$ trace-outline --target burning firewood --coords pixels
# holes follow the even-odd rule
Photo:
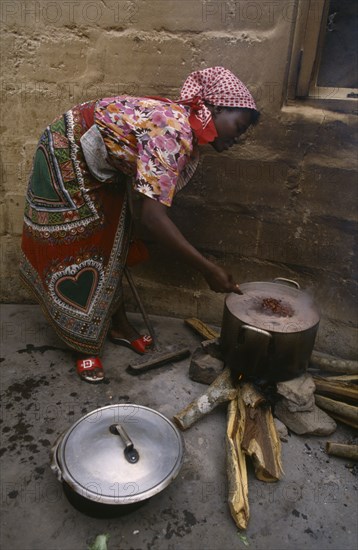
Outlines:
[[[257,408],[261,404],[265,402],[266,400],[263,394],[258,391],[253,385],[252,383],[242,383],[240,386],[240,392],[245,405],[249,406],[252,408]]]
[[[228,487],[229,491],[228,500],[231,514],[238,528],[246,529],[249,519],[248,480],[246,465],[246,455],[252,459],[257,479],[267,482],[276,482],[282,477],[281,444],[274,421],[271,409],[265,401],[265,397],[250,383],[242,381],[238,388],[233,385],[229,369],[225,368],[204,394],[191,403],[174,417],[174,422],[183,430],[187,429],[207,413],[211,412],[216,405],[225,401],[230,401],[228,406],[226,438]],[[357,402],[357,389],[354,383],[358,380],[358,362],[335,358],[319,352],[313,351],[310,362],[324,370],[335,372],[341,376],[315,377],[311,392],[312,408],[308,408],[308,401],[303,399],[300,386],[298,397],[291,389],[286,402],[291,400],[294,405],[286,411],[289,415],[306,416],[324,416],[330,424],[324,425],[315,423],[310,432],[297,431],[294,433],[332,433],[337,426],[330,416],[351,426],[358,427],[358,407],[319,395],[322,393],[351,402]],[[216,339],[220,335],[197,318],[185,319],[186,324],[192,328],[205,340]],[[357,454],[357,446],[339,445],[339,450],[333,443],[326,448],[328,453],[355,459]],[[262,306],[281,313],[280,304],[266,301]],[[328,411],[329,416],[318,408]],[[282,404],[283,399],[277,404]]]
[[[194,423],[205,415],[212,411],[215,407],[221,403],[235,399],[238,390],[233,386],[229,369],[225,369],[208,388],[206,392],[192,402],[184,409],[172,418],[176,424],[180,429],[185,430],[191,427]]]
[[[229,403],[227,417],[226,447],[227,451],[227,466],[228,488],[228,501],[231,514],[236,524],[239,529],[246,529],[249,519],[248,481],[247,477],[246,460],[245,455],[241,447],[244,430],[245,418],[245,407],[242,400],[234,399]]]
[[[344,444],[337,443],[333,442],[326,442],[326,450],[327,454],[336,456],[352,460],[358,461],[358,445]]]
[[[335,419],[355,428],[358,428],[358,407],[354,406],[319,395],[315,394],[315,399],[317,406],[325,410]]]

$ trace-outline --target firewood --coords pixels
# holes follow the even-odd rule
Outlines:
[[[332,442],[326,442],[326,450],[327,454],[336,456],[348,459],[358,461],[358,445],[347,444],[343,444]]]
[[[242,448],[248,456],[250,456],[253,462],[256,477],[260,480],[268,482],[274,482],[279,480],[283,474],[281,458],[281,443],[275,425],[270,407],[264,406],[254,408],[244,403],[243,397],[240,392],[237,399],[242,401],[245,408],[245,424],[244,433],[242,441]]]
[[[354,374],[356,375],[344,375],[330,376],[326,376],[325,378],[330,380],[334,380],[352,382],[358,382],[358,374]]]
[[[358,361],[348,360],[343,359],[334,357],[314,350],[312,353],[310,360],[312,363],[318,366],[323,370],[331,372],[338,372],[344,374],[358,374]]]
[[[317,406],[327,411],[329,415],[338,420],[356,428],[358,428],[358,407],[350,405],[325,397],[316,394],[315,399]]]
[[[266,400],[263,394],[258,391],[253,385],[252,383],[242,383],[240,386],[240,393],[245,404],[253,408],[256,408]]]
[[[314,376],[313,379],[315,383],[316,389],[316,393],[322,395],[320,394],[331,396],[343,401],[348,400],[352,403],[358,402],[358,386],[352,383],[346,382],[339,380],[334,380],[323,377]]]
[[[210,327],[200,320],[196,318],[189,318],[183,321],[202,337],[206,340],[214,339],[219,337],[220,335],[218,332],[210,328]]]
[[[329,411],[329,416],[333,419],[351,427],[358,429],[358,422],[350,419],[341,415],[337,414],[333,412]]]
[[[234,399],[229,403],[227,417],[226,447],[227,451],[227,466],[228,488],[228,501],[231,514],[236,524],[239,529],[246,529],[249,519],[248,483],[245,454],[241,448],[241,444],[244,430],[245,418],[245,407],[242,400]]]
[[[229,369],[225,369],[208,388],[206,392],[193,401],[184,409],[174,416],[173,419],[176,424],[180,429],[185,430],[189,428],[197,421],[205,415],[211,412],[215,407],[221,403],[235,399],[238,390],[233,386]]]

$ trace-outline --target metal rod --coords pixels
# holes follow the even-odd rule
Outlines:
[[[153,341],[153,346],[156,347],[156,337],[152,325],[141,301],[135,285],[134,281],[128,268],[125,266],[124,270],[127,280],[140,310],[151,337]]]

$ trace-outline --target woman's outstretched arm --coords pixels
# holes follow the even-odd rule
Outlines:
[[[161,203],[148,197],[143,197],[142,206],[141,222],[156,240],[173,252],[176,257],[182,260],[188,265],[200,272],[204,277],[211,289],[216,292],[233,292],[241,294],[238,284],[234,282],[233,277],[222,268],[206,258],[193,246],[188,242],[171,219],[167,216],[167,207]]]

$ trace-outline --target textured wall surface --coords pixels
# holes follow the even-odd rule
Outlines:
[[[227,267],[240,282],[286,277],[295,279],[314,295],[322,313],[318,344],[321,349],[351,358],[356,350],[356,209],[357,201],[355,117],[304,106],[283,106],[294,22],[294,2],[177,0],[91,1],[2,0],[0,5],[2,30],[1,138],[2,142],[1,189],[1,301],[19,302],[32,300],[20,283],[17,275],[24,196],[34,148],[42,130],[54,117],[80,101],[118,94],[159,94],[175,98],[188,72],[220,63],[235,72],[251,90],[263,115],[259,126],[250,130],[240,146],[219,155],[210,146],[203,148],[200,166],[191,183],[177,196],[171,215],[188,239],[202,251]],[[133,270],[148,312],[178,316],[198,316],[207,321],[220,324],[225,297],[211,292],[199,275],[174,261],[169,254],[150,243],[151,261]]]

